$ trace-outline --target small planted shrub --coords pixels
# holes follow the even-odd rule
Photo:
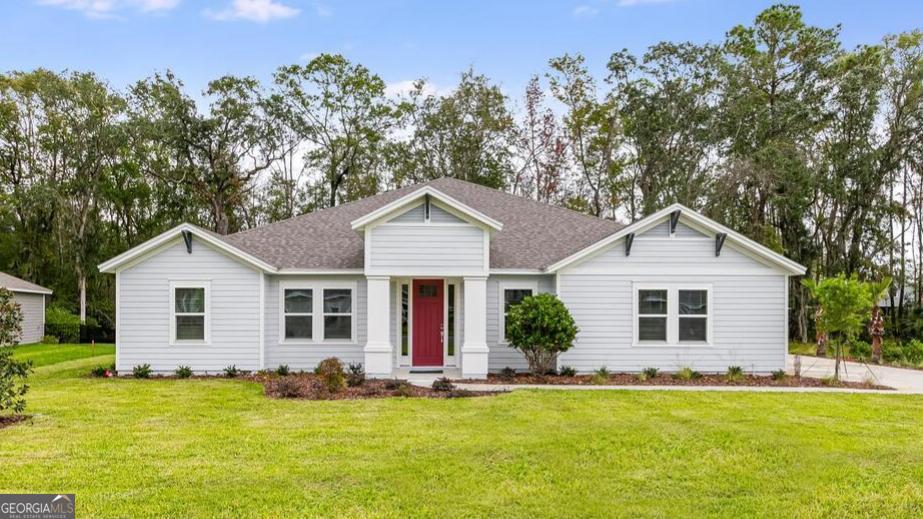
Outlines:
[[[839,381],[833,376],[829,376],[821,378],[821,383],[823,386],[827,386],[834,387],[839,385]]]
[[[872,355],[872,349],[870,343],[860,340],[854,340],[848,345],[849,354],[853,357],[859,360],[870,360]]]
[[[776,381],[780,381],[785,379],[787,375],[785,371],[780,369],[781,370],[776,370],[771,373],[771,378]]]
[[[702,374],[698,372],[687,366],[684,366],[674,374],[674,378],[678,380],[688,381],[700,379]]]
[[[602,367],[595,371],[590,380],[591,383],[595,385],[604,385],[608,383],[610,374],[608,369],[606,367]]]
[[[29,389],[29,385],[25,382],[32,370],[32,361],[23,361],[13,358],[13,348],[0,347],[0,414],[8,410],[15,414],[21,414],[24,410],[26,405],[25,396]]]
[[[302,387],[296,377],[284,376],[270,381],[267,386],[267,392],[271,395],[280,398],[296,398],[302,396]]]
[[[500,378],[506,380],[510,380],[514,379],[516,375],[516,370],[508,366],[502,369],[499,374]]]
[[[636,380],[643,382],[648,380],[648,378],[647,374],[642,371],[642,372],[637,373],[635,376]]]
[[[435,380],[432,385],[432,389],[435,391],[446,392],[452,391],[455,389],[455,385],[446,377],[442,377]]]
[[[234,378],[238,377],[241,373],[236,366],[232,364],[223,369],[225,377],[230,378]]]
[[[384,382],[384,389],[392,391],[397,389],[406,382],[396,379],[389,379]]]
[[[93,368],[90,373],[92,377],[103,378],[109,378],[113,376],[115,371],[114,364],[109,367],[99,365]]]
[[[145,379],[150,378],[152,372],[150,364],[141,364],[133,367],[132,372],[133,377],[139,379]]]
[[[187,365],[181,365],[176,368],[175,373],[178,378],[183,378],[183,379],[191,377],[193,373],[191,367]]]
[[[275,373],[280,376],[286,376],[290,374],[290,370],[288,365],[279,365],[276,370]]]
[[[59,344],[59,340],[57,336],[51,335],[44,335],[42,338],[41,342],[44,344]]]
[[[533,374],[545,374],[554,368],[558,355],[570,349],[578,331],[575,321],[562,301],[552,294],[544,293],[526,297],[517,305],[510,308],[506,323],[506,337],[511,347],[521,352],[527,361]]]
[[[570,366],[562,366],[559,371],[559,375],[563,377],[574,377],[577,373],[576,369]]]
[[[402,382],[396,389],[396,393],[398,396],[407,397],[413,396],[413,392],[411,384],[406,382]]]
[[[913,365],[918,365],[923,362],[923,342],[916,339],[913,339],[903,344],[902,349],[902,360],[906,363]]]
[[[345,387],[345,375],[342,364],[337,357],[330,357],[320,362],[317,367],[316,373],[325,387],[330,392],[337,392],[341,390]]]
[[[744,374],[743,369],[739,366],[729,366],[726,373],[725,377],[727,381],[732,382],[738,382],[744,378]]]
[[[659,368],[649,367],[644,369],[643,368],[642,372],[648,379],[652,379],[657,377],[659,373]]]
[[[347,369],[346,380],[348,387],[358,387],[363,385],[366,379],[366,375],[362,363],[350,363]]]
[[[61,343],[75,343],[79,342],[80,336],[80,317],[71,313],[68,309],[54,305],[49,305],[45,311],[45,325],[44,334],[57,337]]]

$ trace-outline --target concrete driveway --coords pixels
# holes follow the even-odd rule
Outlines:
[[[852,362],[842,362],[841,367],[841,379],[859,382],[869,380],[882,385],[892,387],[902,392],[923,394],[923,371]],[[835,360],[808,356],[801,356],[801,375],[816,378],[832,376],[834,372]],[[787,370],[790,374],[794,373],[794,355],[788,355],[787,362]]]

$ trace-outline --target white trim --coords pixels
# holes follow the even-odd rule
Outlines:
[[[492,268],[488,271],[490,275],[547,275],[548,273],[540,269],[526,269],[504,268]]]
[[[16,293],[38,294],[47,295],[52,295],[53,293],[51,290],[45,289],[40,290],[28,289],[13,288],[0,286],[0,288],[5,288],[11,292]]]
[[[266,308],[265,303],[265,274],[260,270],[259,277],[260,286],[259,289],[259,368],[262,371],[265,367],[265,324],[264,326]]]
[[[498,344],[504,345],[508,344],[505,335],[505,321],[506,315],[504,310],[505,302],[505,290],[522,290],[527,289],[532,291],[532,296],[538,295],[538,282],[534,280],[525,280],[523,281],[501,281],[498,285]]]
[[[335,269],[287,269],[280,269],[276,272],[273,273],[281,276],[288,275],[361,275],[365,272],[363,268]]]
[[[590,256],[612,244],[630,233],[640,233],[657,224],[675,210],[681,210],[680,220],[686,219],[714,232],[726,233],[728,238],[743,249],[743,252],[769,262],[790,274],[797,275],[802,275],[807,271],[805,267],[726,227],[680,204],[674,204],[633,223],[593,244],[547,267],[545,272],[552,273]]]
[[[198,239],[243,262],[261,271],[273,273],[277,271],[275,267],[227,243],[204,230],[194,225],[187,223],[183,223],[127,251],[98,265],[99,272],[110,273],[125,268],[125,265],[137,259],[142,259],[152,252],[156,251],[159,247],[168,243],[179,236],[186,230]]]
[[[785,325],[783,336],[783,345],[781,359],[781,366],[784,366],[787,359],[789,344],[790,316],[789,301],[790,279],[788,276],[783,277],[785,300],[785,306],[784,317]]]
[[[713,285],[709,283],[633,282],[632,287],[632,347],[658,347],[662,346],[687,348],[691,347],[714,346],[713,335],[714,324],[713,305]],[[679,341],[679,300],[678,293],[682,290],[706,290],[707,305],[706,314],[702,318],[706,319],[706,341]],[[665,290],[667,294],[667,314],[643,314],[657,317],[661,315],[666,318],[666,341],[640,341],[639,336],[639,306],[638,295],[640,290]],[[685,318],[698,318],[693,316],[681,316]]]
[[[170,296],[169,294],[170,314],[170,339],[169,344],[173,346],[196,345],[211,345],[210,341],[211,337],[210,328],[211,321],[210,317],[211,309],[210,299],[211,293],[211,281],[187,280],[170,280],[169,284]],[[203,316],[203,340],[180,340],[176,338],[176,321],[177,315],[175,309],[175,291],[180,288],[202,288],[204,292],[204,312],[200,314]],[[197,313],[179,314],[182,315],[200,315]]]
[[[331,280],[327,281],[313,280],[279,280],[278,296],[279,300],[278,308],[279,318],[278,343],[286,345],[356,345],[358,338],[357,328],[358,318],[357,311],[358,285],[357,281],[345,280]],[[347,339],[324,339],[324,331],[323,293],[324,289],[349,289],[351,293],[351,310],[349,314],[343,313],[335,315],[351,315],[351,337]],[[285,339],[285,317],[284,300],[285,290],[307,289],[312,291],[312,310],[310,314],[304,313],[288,314],[292,315],[311,315],[312,331],[310,339]]]
[[[498,232],[504,226],[499,221],[495,220],[430,186],[425,186],[422,188],[414,191],[351,222],[351,229],[357,230],[365,227],[387,218],[394,212],[406,205],[411,203],[428,195],[452,209],[461,213],[466,217],[474,220]]]
[[[116,373],[119,368],[121,341],[121,323],[120,294],[120,273],[116,271],[115,276],[115,361]]]

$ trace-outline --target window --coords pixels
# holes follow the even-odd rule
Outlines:
[[[410,293],[408,284],[401,284],[401,356],[409,356],[409,297]]]
[[[208,341],[208,300],[207,283],[189,282],[172,282],[171,287],[171,342],[177,343],[188,342],[196,342],[203,343]]]
[[[283,299],[284,325],[284,337],[287,341],[300,339],[311,340],[313,336],[313,290],[309,288],[284,289]]]
[[[679,290],[678,295],[679,306],[678,327],[679,342],[707,342],[708,298],[708,290]]]
[[[335,288],[337,289],[323,289],[324,298],[323,303],[324,333],[324,340],[340,340],[344,339],[348,340],[352,338],[352,289]]]
[[[448,301],[447,310],[447,356],[455,356],[455,284],[448,284],[447,291],[447,297]]]
[[[638,294],[638,341],[667,341],[667,327],[668,299],[667,290],[640,290]]]
[[[500,342],[506,343],[507,318],[510,308],[520,303],[526,297],[532,296],[537,290],[534,286],[523,286],[503,285],[501,288],[501,328],[501,335]]]
[[[636,287],[635,343],[664,343],[670,345],[685,343],[710,343],[709,315],[710,301],[710,286],[655,285]]]

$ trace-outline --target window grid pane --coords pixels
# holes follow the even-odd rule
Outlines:
[[[678,295],[679,305],[679,315],[706,315],[708,309],[707,290],[680,290]]]
[[[699,317],[684,317],[679,319],[679,340],[686,342],[707,342],[707,318]]]
[[[195,316],[191,315],[176,315],[176,340],[204,340],[205,327],[204,322],[205,318],[204,315]]]
[[[668,301],[667,290],[638,290],[638,311],[639,315],[667,315]]]
[[[205,289],[201,287],[193,287],[191,288],[176,288],[174,296],[175,302],[175,313],[179,314],[194,313],[201,314],[205,312]]]
[[[324,335],[325,339],[351,339],[352,324],[351,316],[347,315],[338,315],[334,316],[324,316]]]
[[[638,332],[639,340],[644,341],[666,341],[667,317],[639,317]]]
[[[284,312],[287,314],[309,314],[313,313],[313,289],[284,289]]]
[[[350,315],[352,308],[351,304],[352,298],[352,289],[324,289],[324,302],[323,311],[325,315],[334,314],[341,314]]]
[[[311,339],[313,335],[313,317],[310,315],[285,315],[285,339]]]

